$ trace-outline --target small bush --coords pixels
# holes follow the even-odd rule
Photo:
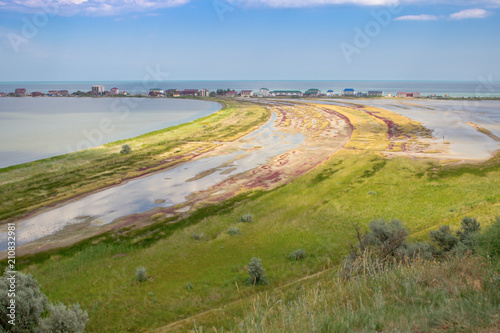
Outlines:
[[[121,150],[120,153],[121,154],[128,154],[132,151],[130,146],[128,144],[124,144],[126,145],[123,145]]]
[[[227,232],[229,235],[234,236],[242,233],[239,228],[234,225],[230,227],[227,231]]]
[[[191,282],[187,282],[186,285],[186,289],[190,291],[193,290],[194,287],[193,286]]]
[[[299,249],[295,251],[294,251],[288,255],[290,256],[288,256],[290,260],[295,261],[303,260],[306,256],[306,251],[303,249]]]
[[[482,232],[482,233],[478,235],[476,239],[479,246],[479,251],[483,254],[492,257],[500,258],[500,217],[496,217],[496,221],[490,226]]]
[[[268,283],[267,277],[265,274],[265,269],[264,269],[260,258],[253,257],[250,261],[248,269],[249,279],[248,278],[248,283],[254,285],[263,285]]]
[[[195,240],[202,240],[204,238],[204,234],[202,233],[203,234],[199,234],[195,232],[195,233],[192,234],[191,238]]]
[[[370,191],[369,190],[368,195],[375,196],[378,194],[374,191]]]
[[[244,215],[240,217],[240,222],[243,222],[248,223],[253,221],[253,215],[251,214],[244,214]]]
[[[10,301],[8,295],[11,283],[11,277],[10,273],[5,273],[0,279],[0,332],[57,332],[80,333],[84,332],[88,317],[87,312],[81,309],[78,303],[73,304],[67,308],[64,304],[60,303],[56,305],[51,304],[44,293],[40,289],[37,282],[30,274],[26,275],[20,271],[15,274],[16,282],[15,309],[16,313],[14,321],[15,327],[7,322],[13,319],[9,317],[10,313],[8,308]]]
[[[136,270],[135,277],[136,281],[141,282],[141,283],[147,280],[147,272],[145,267],[144,266],[140,266],[136,268]]]
[[[84,332],[86,324],[88,320],[88,316],[87,312],[82,310],[79,304],[77,303],[67,308],[64,304],[60,303],[56,305],[49,304],[50,317],[42,319],[41,325],[36,332],[58,332],[73,333]]]

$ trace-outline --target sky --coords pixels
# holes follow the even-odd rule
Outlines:
[[[484,76],[500,81],[500,0],[287,0],[0,0],[0,82],[25,81],[85,81],[144,80],[152,77],[165,80],[404,80],[475,81]]]

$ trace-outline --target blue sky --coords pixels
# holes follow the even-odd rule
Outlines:
[[[0,0],[0,81],[54,81],[143,80],[153,71],[161,72],[162,79],[177,80],[436,80],[476,80],[480,77],[492,77],[496,81],[500,80],[500,0],[454,1],[440,0],[237,0]]]

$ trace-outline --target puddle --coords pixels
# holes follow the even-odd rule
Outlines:
[[[258,130],[244,137],[241,141],[240,150],[228,154],[208,157],[187,163],[167,171],[134,180],[122,185],[101,191],[55,209],[16,223],[17,235],[17,245],[25,244],[56,233],[69,225],[85,222],[89,222],[93,225],[100,225],[107,224],[120,217],[148,211],[158,207],[170,207],[187,201],[186,197],[195,192],[204,190],[234,175],[250,170],[266,163],[272,158],[295,148],[304,143],[305,137],[301,134],[287,134],[279,132],[273,125],[277,115],[273,113],[271,120]],[[7,247],[7,235],[4,231],[0,236],[0,251],[5,251]],[[207,170],[215,170],[202,177],[195,177]],[[249,145],[248,151],[242,148]],[[252,149],[258,145],[260,149]]]

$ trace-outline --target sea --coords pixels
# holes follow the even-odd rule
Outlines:
[[[129,138],[152,131],[191,121],[215,112],[221,108],[218,103],[196,100],[177,99],[117,98],[23,97],[25,98],[0,97],[0,168],[28,162],[97,146],[110,142]],[[9,93],[18,88],[25,88],[29,94],[36,91],[46,93],[50,90],[67,90],[71,93],[79,90],[85,92],[90,91],[94,84],[104,85],[106,90],[114,88],[133,94],[147,93],[149,89],[208,89],[213,92],[218,89],[247,90],[257,91],[262,88],[273,90],[300,90],[304,92],[312,88],[319,89],[323,92],[330,90],[339,93],[348,87],[360,92],[367,92],[373,90],[395,94],[400,91],[411,92],[420,92],[422,96],[479,97],[500,97],[500,82],[492,81],[487,78],[480,78],[476,81],[348,81],[333,80],[311,81],[258,80],[188,81],[158,81],[154,82],[136,81],[38,82],[0,82],[0,92]]]

